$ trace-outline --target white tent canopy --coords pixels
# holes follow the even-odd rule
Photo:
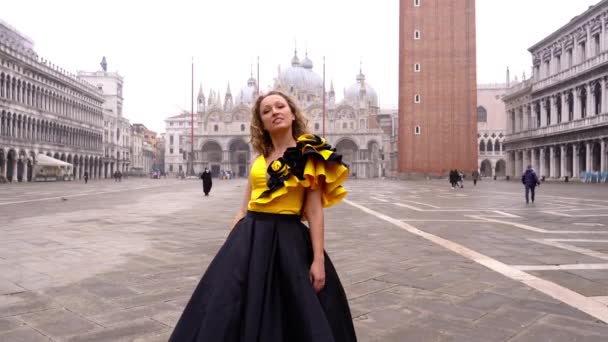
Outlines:
[[[36,158],[36,164],[43,166],[65,166],[65,167],[69,166],[73,166],[72,164],[53,158],[43,154],[38,154]]]
[[[33,169],[33,179],[36,181],[56,181],[73,180],[74,175],[73,170],[73,165],[69,163],[48,156],[43,154],[37,154]]]

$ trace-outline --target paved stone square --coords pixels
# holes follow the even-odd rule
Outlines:
[[[446,180],[425,182],[353,180],[346,183],[350,193],[346,201],[326,211],[326,248],[339,272],[347,292],[360,341],[607,341],[608,329],[608,185],[546,183],[538,189],[536,204],[525,205],[521,183],[485,180],[474,187],[468,181],[463,189],[450,189]],[[216,181],[210,197],[204,198],[199,181],[167,179],[128,179],[118,183],[111,181],[0,185],[0,341],[166,341],[195,285],[228,233],[230,222],[239,205],[245,184],[243,180]]]

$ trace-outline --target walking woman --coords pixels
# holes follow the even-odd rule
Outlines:
[[[273,91],[258,98],[252,108],[251,143],[259,155],[253,162],[241,209],[233,220],[233,229],[202,277],[173,332],[170,341],[175,342],[205,341],[214,342],[344,342],[357,341],[346,296],[335,269],[324,249],[324,215],[323,208],[335,204],[344,198],[346,191],[341,185],[348,176],[348,169],[342,162],[342,157],[320,137],[306,133],[306,120],[293,100],[281,92]],[[302,218],[307,219],[309,227],[302,223]]]

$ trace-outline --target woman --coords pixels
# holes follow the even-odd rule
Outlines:
[[[251,142],[259,156],[253,162],[241,209],[233,220],[233,229],[200,281],[175,328],[169,341],[178,342],[200,341],[279,342],[331,342],[356,341],[352,319],[345,294],[337,274],[324,249],[324,219],[323,208],[339,202],[347,194],[341,185],[348,176],[348,170],[337,153],[322,138],[306,133],[306,121],[300,110],[290,98],[281,92],[273,91],[258,98],[252,109]],[[310,229],[301,222],[303,215],[308,219]]]

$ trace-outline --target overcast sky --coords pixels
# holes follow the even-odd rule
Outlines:
[[[190,75],[192,56],[195,64],[195,94],[202,82],[206,96],[211,88],[224,94],[229,81],[234,97],[245,84],[253,65],[255,77],[256,56],[260,56],[260,85],[263,90],[272,85],[279,66],[288,67],[297,42],[298,56],[303,59],[306,49],[314,64],[314,71],[322,75],[322,56],[326,56],[327,87],[333,79],[338,99],[342,99],[343,89],[354,83],[360,62],[367,80],[378,92],[381,108],[396,108],[398,89],[398,0],[292,0],[141,1],[108,0],[104,1],[76,0],[0,0],[0,18],[34,40],[36,53],[71,72],[99,70],[102,56],[106,56],[109,70],[119,72],[124,78],[124,115],[134,123],[141,123],[158,132],[164,131],[164,119],[190,107]],[[512,76],[530,75],[531,59],[527,49],[600,0],[477,0],[477,83],[505,83],[506,67],[510,67]]]

